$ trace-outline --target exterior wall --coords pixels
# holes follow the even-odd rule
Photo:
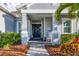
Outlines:
[[[78,30],[77,28],[79,34],[79,19],[78,21],[77,26]]]
[[[52,31],[52,19],[50,18],[46,18],[45,21],[45,37],[47,37],[48,30]]]
[[[73,25],[72,23],[73,27],[73,33],[78,32],[79,34],[79,21],[76,17],[76,19],[73,19]]]
[[[71,19],[64,17],[64,14],[62,18],[62,23],[58,24],[54,16],[54,14],[52,16],[53,17],[53,20],[54,22],[52,23],[52,19],[50,18],[45,17],[45,33],[44,33],[44,19],[42,19],[42,23],[43,25],[42,28],[43,30],[42,30],[42,35],[44,37],[44,34],[45,34],[45,37],[47,37],[47,34],[49,29],[54,33],[54,32],[57,32],[58,35],[58,38],[55,39],[52,39],[52,41],[51,42],[53,42],[54,44],[59,44],[60,43],[60,36],[61,34],[68,34],[68,33],[65,33],[63,32],[64,30],[63,30],[63,23],[64,23],[64,21],[66,21],[66,20],[71,20],[71,33],[74,33],[77,32],[77,30],[79,31],[79,21],[76,22],[76,20],[71,20]],[[41,5],[39,2],[38,4],[34,4],[26,9],[31,9],[32,11],[33,9],[38,9],[39,11],[41,10],[44,10],[44,9],[51,9],[51,10],[56,10],[57,7],[57,5],[52,5],[52,4],[44,4],[43,2]],[[32,19],[31,20],[28,19],[28,20],[26,19],[28,23],[26,26],[28,26],[28,35],[31,37],[32,37],[32,23],[30,22]],[[57,26],[57,31],[55,31],[52,28],[56,28],[55,26]],[[41,13],[42,16],[43,12]],[[35,12],[32,12],[32,13],[35,13]],[[23,16],[23,19],[25,20]],[[27,23],[24,23],[23,25]],[[25,38],[25,41],[27,38]],[[38,11],[36,13],[38,13]],[[76,24],[78,25],[76,26]],[[23,12],[26,13],[26,12]],[[41,9],[39,10],[39,9]],[[66,13],[66,11],[65,12]],[[25,36],[26,37],[26,35]],[[30,12],[29,12],[30,13]],[[51,13],[52,14],[52,13]],[[37,17],[38,18],[38,17]],[[56,23],[55,23],[56,22]],[[53,26],[52,25],[53,25]],[[70,34],[70,33],[69,33]],[[54,34],[53,34],[54,35]],[[25,43],[26,43],[26,42]]]
[[[16,20],[15,22],[13,16],[11,16],[2,11],[0,11],[0,31],[3,32],[9,32],[7,31],[11,32],[15,32],[16,30]]]
[[[0,30],[1,32],[5,32],[5,21],[2,15],[5,14],[4,12],[0,11]]]
[[[76,19],[73,19],[72,22],[72,33],[78,32],[77,31],[77,25],[76,27],[77,24]]]

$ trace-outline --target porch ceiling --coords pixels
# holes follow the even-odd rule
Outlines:
[[[41,9],[37,9],[33,10],[21,10],[21,13],[53,13],[57,10],[47,9],[45,10]]]
[[[52,14],[47,14],[41,13],[43,14],[39,14],[35,13],[37,14],[28,14],[31,19],[34,20],[40,20],[44,18],[45,17],[52,17]]]

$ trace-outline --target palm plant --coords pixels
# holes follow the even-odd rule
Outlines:
[[[64,9],[68,8],[68,10],[67,17],[72,18],[76,18],[78,22],[79,12],[79,3],[61,3],[55,13],[56,20],[58,21],[62,21],[61,18],[62,18],[61,14],[63,13],[61,13]],[[77,24],[76,25],[77,27]]]
[[[79,17],[79,3],[61,3],[57,10],[56,11],[55,15],[56,19],[56,20],[60,21],[61,19],[61,13],[64,9],[68,8],[68,11],[67,16],[70,18],[74,18]]]

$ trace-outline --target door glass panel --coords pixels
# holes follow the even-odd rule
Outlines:
[[[32,24],[32,33],[33,37],[41,37],[41,24]]]

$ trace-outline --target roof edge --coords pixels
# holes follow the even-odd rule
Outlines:
[[[16,18],[16,16],[14,15],[3,7],[1,6],[0,5],[0,10]]]

